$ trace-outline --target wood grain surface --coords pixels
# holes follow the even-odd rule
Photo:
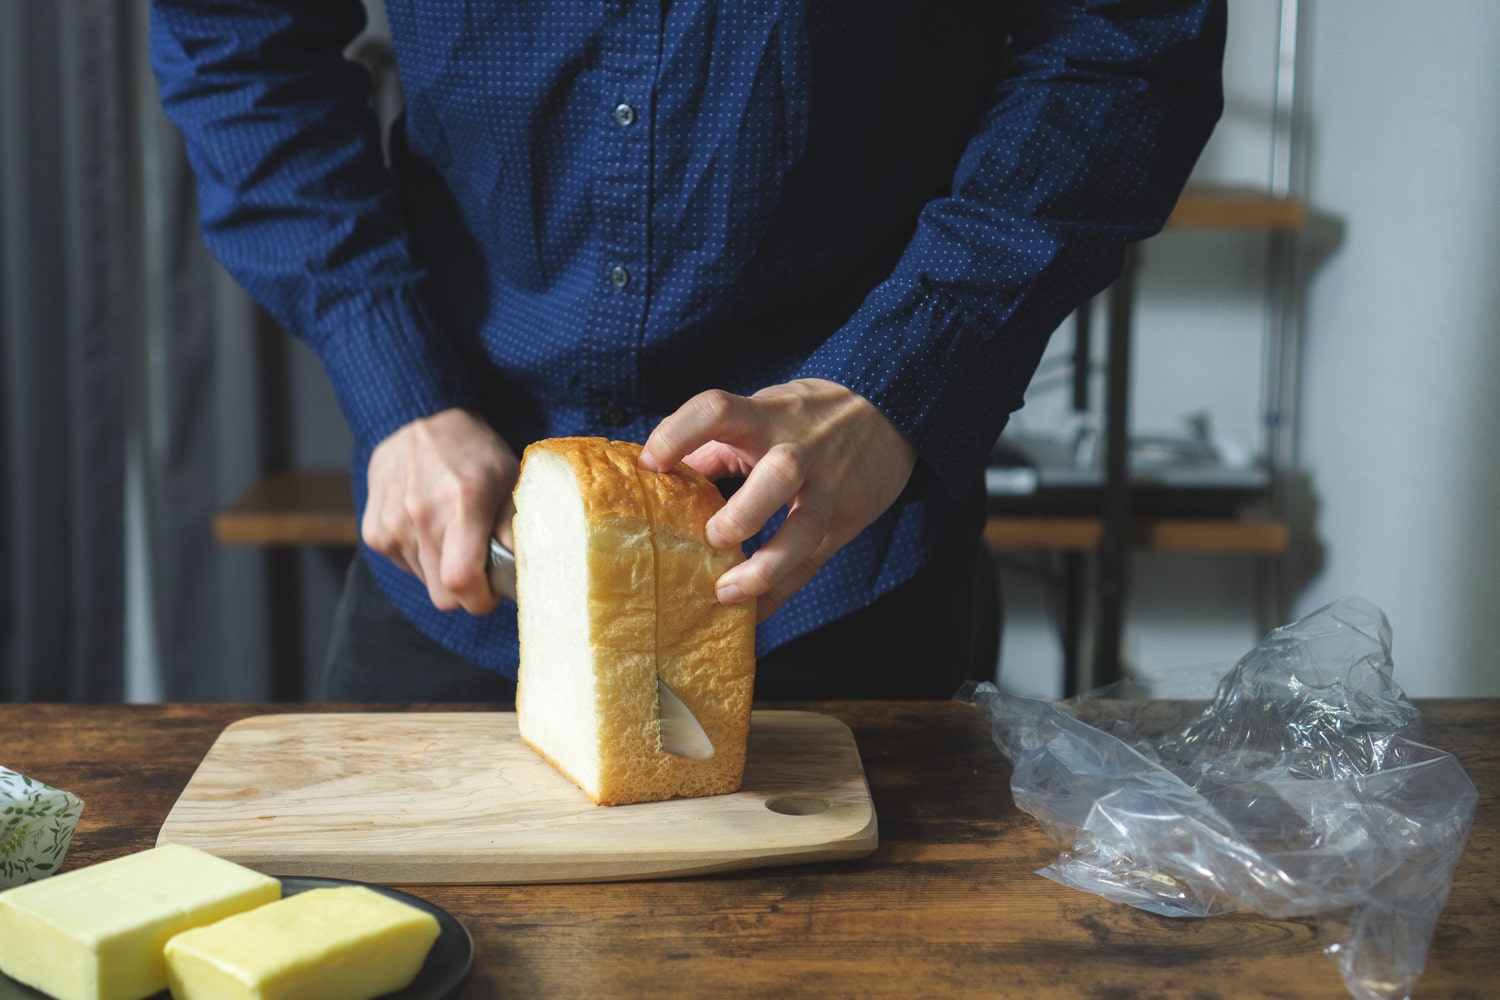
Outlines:
[[[721,996],[1080,997],[1113,998],[1348,997],[1309,920],[1273,920],[1246,913],[1201,920],[1163,919],[1054,884],[1033,874],[1058,851],[1030,817],[1015,809],[1008,790],[1009,773],[977,711],[956,703],[841,703],[791,706],[829,713],[852,726],[880,820],[880,847],[866,859],[664,880],[562,885],[439,885],[407,887],[458,916],[475,937],[475,964],[462,995],[467,1000],[507,997]],[[66,866],[72,868],[147,848],[198,764],[225,726],[236,719],[273,712],[321,711],[341,706],[193,705],[131,706],[0,705],[0,763],[74,791],[87,802]],[[1500,700],[1423,702],[1427,742],[1456,753],[1480,791],[1474,828],[1439,924],[1416,998],[1493,998],[1500,992]]]
[[[162,826],[157,843],[184,843],[272,874],[354,879],[385,884],[580,881],[657,877],[860,857],[876,849],[876,819],[853,735],[844,723],[818,712],[772,711],[752,715],[744,786],[734,794],[614,807],[599,807],[521,741],[514,712],[273,714],[245,718],[227,727],[206,755]]]

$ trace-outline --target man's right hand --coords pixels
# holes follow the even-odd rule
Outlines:
[[[360,530],[366,544],[424,582],[435,607],[447,611],[461,607],[475,616],[493,610],[498,600],[490,591],[486,571],[489,539],[493,533],[508,547],[512,546],[511,520],[514,510],[511,495],[520,467],[514,452],[485,422],[466,410],[450,409],[406,424],[381,442],[372,453],[368,469],[368,498]]]

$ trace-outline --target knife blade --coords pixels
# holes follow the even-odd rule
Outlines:
[[[657,680],[658,708],[662,747],[667,753],[691,759],[707,759],[715,754],[714,746],[695,715],[675,692],[658,676]],[[492,537],[489,542],[487,574],[492,593],[515,601],[516,595],[516,568],[514,552]]]
[[[487,570],[489,583],[492,594],[514,600],[516,596],[516,569],[514,553],[495,538],[491,537],[489,543]]]
[[[714,746],[694,714],[675,692],[658,675],[657,684],[662,749],[673,755],[698,760],[710,758],[715,754]]]

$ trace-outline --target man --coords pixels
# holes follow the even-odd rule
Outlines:
[[[734,492],[707,528],[713,545],[744,545],[751,558],[717,582],[720,601],[758,601],[758,697],[950,697],[963,675],[987,451],[1021,398],[1051,329],[1118,273],[1126,243],[1159,229],[1221,110],[1222,0],[1047,0],[959,3],[462,3],[386,0],[406,109],[385,164],[362,73],[340,54],[364,23],[359,2],[156,2],[151,47],[166,110],[187,136],[207,242],[240,282],[322,357],[356,441],[353,463],[362,536],[330,652],[329,698],[505,697],[517,661],[514,606],[490,595],[483,572],[489,535],[509,541],[509,495],[524,444],[541,437],[590,433],[645,442],[644,468],[687,462]]]

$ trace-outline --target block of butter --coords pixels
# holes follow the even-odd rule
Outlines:
[[[0,766],[0,889],[53,874],[61,866],[83,807],[83,801],[76,796]]]
[[[179,934],[165,945],[168,974],[173,1000],[286,1000],[317,997],[321,1000],[365,1000],[405,988],[415,979],[440,931],[437,920],[429,913],[360,885],[313,889],[213,924]]]
[[[167,988],[164,946],[175,934],[281,898],[280,881],[193,848],[168,844],[0,892],[0,971],[61,1000],[139,1000]]]

